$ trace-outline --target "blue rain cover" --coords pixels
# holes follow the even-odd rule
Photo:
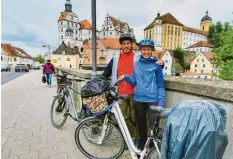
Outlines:
[[[173,108],[172,111],[167,120],[165,128],[164,133],[161,151],[162,155],[162,159],[221,159],[227,146],[228,142],[227,134],[226,129],[226,110],[221,106],[215,103],[205,100],[185,100],[178,105]]]

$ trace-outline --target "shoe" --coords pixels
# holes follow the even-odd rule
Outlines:
[[[49,88],[51,88],[51,85],[49,85]]]

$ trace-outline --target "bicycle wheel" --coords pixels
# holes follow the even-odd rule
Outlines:
[[[89,158],[102,159],[115,159],[120,157],[124,151],[125,145],[125,143],[121,132],[117,126],[110,120],[108,124],[107,132],[105,136],[102,144],[97,144],[98,139],[100,136],[103,124],[103,119],[96,117],[89,117],[80,122],[75,132],[75,140],[76,144],[81,152],[86,156]],[[111,129],[111,130],[111,134],[107,133],[110,131],[109,129]]]
[[[65,112],[68,112],[68,108],[67,108],[65,100],[63,96],[61,95],[56,95],[52,103],[50,115],[51,122],[54,127],[58,129],[62,127],[65,123],[67,119],[67,115],[65,115]]]
[[[156,149],[157,148],[152,148],[148,154],[149,155],[145,158],[148,159],[160,159],[160,157]]]

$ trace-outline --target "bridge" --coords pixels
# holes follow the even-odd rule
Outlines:
[[[87,159],[78,149],[74,140],[74,132],[78,124],[69,118],[62,129],[57,129],[53,127],[50,121],[50,109],[53,98],[56,94],[56,81],[53,77],[52,88],[48,88],[47,85],[41,82],[42,71],[31,71],[1,86],[2,94],[1,132],[1,139],[2,159]],[[167,107],[171,107],[186,99],[205,99],[212,100],[221,104],[228,111],[227,122],[227,127],[229,143],[226,151],[224,155],[224,159],[233,159],[233,82],[221,81],[214,81],[195,79],[187,79],[176,77],[165,77],[166,93],[166,100]],[[57,68],[61,74],[63,72],[68,72],[71,77],[89,79],[90,77],[90,72],[82,70],[77,71],[63,68]],[[130,159],[129,153],[125,151],[121,159]],[[81,88],[78,84],[74,87]],[[79,102],[79,98],[76,98],[76,102]]]

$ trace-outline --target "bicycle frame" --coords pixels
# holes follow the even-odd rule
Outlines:
[[[74,118],[71,114],[70,117],[74,120],[75,120],[79,121],[78,117],[78,113],[79,113],[77,110],[76,104],[74,102],[74,98],[73,98],[71,90],[77,93],[78,94],[80,94],[80,92],[70,86],[67,86],[66,90],[67,89],[68,90],[68,94],[69,95],[65,96],[65,102],[66,100],[69,108],[71,107],[73,110],[75,116]]]
[[[161,155],[158,146],[157,142],[156,142],[152,136],[153,134],[153,130],[151,130],[151,136],[149,137],[148,138],[143,150],[142,151],[138,150],[136,146],[134,144],[131,136],[128,129],[121,111],[119,105],[117,101],[116,104],[112,107],[111,112],[114,114],[117,121],[118,126],[119,125],[121,132],[128,147],[132,158],[134,159],[138,159],[137,155],[140,155],[140,159],[143,159],[146,154],[147,149],[151,140],[153,140],[155,146],[160,158],[161,158]],[[99,139],[98,144],[102,144],[102,142],[104,138],[105,134],[105,130],[107,129],[107,125],[106,124],[108,119],[107,115],[104,120],[103,128],[101,134],[100,138]]]

